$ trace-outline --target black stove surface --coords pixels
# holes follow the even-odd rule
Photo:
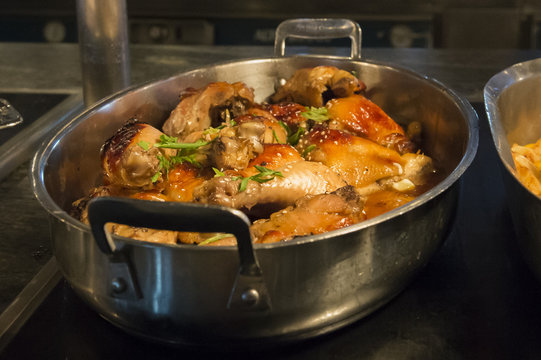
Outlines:
[[[472,165],[464,175],[458,214],[452,231],[441,249],[406,289],[387,305],[369,316],[333,333],[290,345],[240,350],[182,346],[176,347],[153,343],[130,335],[104,320],[77,297],[64,280],[58,284],[0,355],[0,359],[102,359],[119,358],[142,359],[236,359],[247,358],[270,359],[516,359],[541,359],[541,285],[524,265],[518,250],[499,172],[497,155],[491,140],[487,122],[482,105],[474,104],[480,116],[480,142],[477,156]]]
[[[27,127],[31,124],[43,114],[58,104],[68,96],[64,94],[51,94],[5,93],[1,93],[0,97],[5,99],[20,113],[23,118],[23,122],[22,123],[11,128],[3,129],[0,133],[0,146],[8,140]]]

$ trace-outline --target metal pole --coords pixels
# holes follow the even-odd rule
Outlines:
[[[82,70],[83,92],[85,105],[89,106],[101,99],[128,86],[130,82],[130,62],[126,4],[126,0],[77,0],[77,12],[79,36],[79,42]]]

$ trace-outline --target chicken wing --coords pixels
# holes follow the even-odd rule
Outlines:
[[[289,145],[282,145],[281,150],[277,151],[277,146],[265,146],[267,152],[273,151],[275,155],[260,163],[276,168],[270,170],[271,176],[258,181],[252,176],[242,176],[261,172],[257,169],[247,168],[242,173],[236,172],[227,172],[205,182],[194,190],[194,201],[202,203],[215,204],[244,210],[255,216],[259,216],[293,204],[298,199],[308,194],[319,194],[333,191],[346,185],[343,179],[329,168],[321,163],[304,161]],[[283,161],[283,157],[297,159],[291,162]],[[251,209],[256,205],[258,205],[256,209]],[[266,156],[264,151],[262,158]],[[256,157],[254,164],[258,162]]]
[[[273,214],[269,218],[255,221],[251,227],[252,234],[256,243],[267,243],[288,240],[298,236],[313,235],[349,226],[365,219],[366,217],[363,211],[363,200],[352,186],[345,186],[329,194],[307,195],[297,200],[295,204]]]

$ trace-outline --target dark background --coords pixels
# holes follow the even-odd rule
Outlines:
[[[132,43],[229,45],[272,45],[275,26],[285,19],[299,17],[343,17],[357,21],[363,29],[363,47],[471,48],[541,49],[541,0],[382,0],[375,1],[309,0],[294,1],[288,0],[206,0],[190,1],[168,0],[127,0],[130,29],[130,39]],[[39,42],[77,42],[77,26],[74,0],[19,0],[4,2],[0,7],[0,41]]]

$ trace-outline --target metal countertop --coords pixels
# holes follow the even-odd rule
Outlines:
[[[405,67],[434,78],[467,97],[472,102],[482,102],[482,88],[491,76],[512,64],[541,56],[541,50],[489,50],[409,49],[367,48],[362,50],[362,58],[366,60],[386,62]],[[78,45],[74,44],[0,43],[0,91],[5,92],[55,93],[74,94],[81,92],[81,80]],[[230,60],[273,56],[273,47],[253,46],[182,46],[160,45],[132,45],[130,49],[131,55],[132,85],[170,76],[188,69]],[[306,53],[345,56],[349,55],[349,49],[337,48],[326,48],[288,47],[288,54]]]

